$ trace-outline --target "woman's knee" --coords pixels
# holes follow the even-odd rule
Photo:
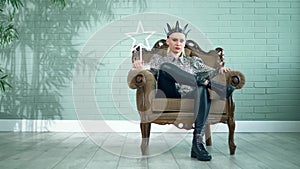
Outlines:
[[[168,72],[174,69],[175,66],[176,68],[176,66],[170,63],[163,63],[162,65],[161,63],[160,70],[167,72]]]

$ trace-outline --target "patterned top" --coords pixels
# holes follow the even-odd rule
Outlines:
[[[162,63],[171,63],[177,66],[183,70],[194,75],[198,74],[196,73],[201,73],[206,72],[208,73],[210,77],[214,76],[218,73],[219,69],[215,69],[204,64],[201,58],[195,56],[189,57],[182,55],[176,60],[175,56],[174,58],[169,52],[166,57],[157,54],[152,57],[149,63],[150,69],[152,73],[156,76],[158,74],[158,70],[159,70]],[[181,84],[176,83],[176,86],[179,93],[183,96],[194,89],[193,87]]]

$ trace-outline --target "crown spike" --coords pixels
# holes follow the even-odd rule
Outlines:
[[[179,31],[179,22],[177,20],[176,23],[175,30],[178,31]]]
[[[187,28],[188,24],[186,24],[182,31],[185,32],[186,28]]]
[[[167,34],[168,33],[164,27],[164,32]]]
[[[169,32],[172,31],[171,26],[167,23],[168,30]]]
[[[187,35],[188,34],[190,30],[189,30],[186,32],[188,24],[185,25],[183,29],[181,27],[180,29],[179,23],[180,22],[176,21],[175,27],[171,28],[171,27],[167,22],[167,26],[168,30],[167,32],[165,28],[164,31],[165,31],[167,35],[167,39],[171,34],[176,32],[184,34],[186,37]]]
[[[192,29],[189,29],[185,34],[187,35],[190,31]]]

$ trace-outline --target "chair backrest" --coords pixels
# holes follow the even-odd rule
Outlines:
[[[195,56],[200,57],[206,65],[210,66],[215,68],[221,65],[224,65],[223,49],[221,48],[216,48],[215,50],[211,50],[207,52],[203,51],[195,41],[191,40],[187,40],[185,47],[185,53],[187,57]],[[167,52],[168,46],[166,43],[166,40],[162,39],[156,42],[150,51],[149,51],[144,48],[142,48],[142,57],[145,63],[148,63],[151,59],[151,58],[154,54],[158,54],[162,56],[166,56]],[[140,57],[140,51],[139,53],[140,48],[137,48],[137,50],[133,52],[132,58],[132,62],[139,59]]]

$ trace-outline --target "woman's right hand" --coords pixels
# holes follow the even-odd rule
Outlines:
[[[135,60],[132,65],[133,68],[138,69],[142,69],[144,65],[144,61],[139,60]]]
[[[202,83],[202,84],[206,86],[209,84],[209,80],[207,80]]]

